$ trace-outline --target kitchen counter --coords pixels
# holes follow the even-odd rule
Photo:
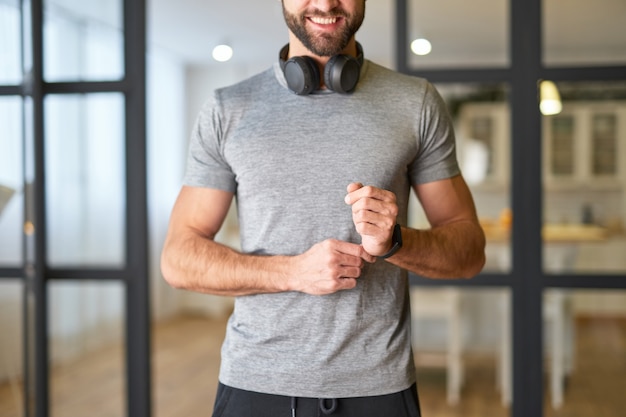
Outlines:
[[[594,225],[576,224],[547,224],[543,226],[542,233],[544,241],[557,243],[558,242],[599,242],[608,239],[608,231],[606,228]],[[510,240],[510,228],[491,222],[481,222],[488,242],[500,242]]]

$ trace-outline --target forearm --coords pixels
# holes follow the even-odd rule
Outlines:
[[[485,239],[483,231],[477,223],[470,221],[460,221],[427,230],[421,230],[406,228],[402,228],[403,242],[402,249],[386,260],[392,263],[418,275],[430,278],[469,278],[475,276],[482,270],[485,260],[484,250],[485,246]]]
[[[354,288],[365,263],[375,262],[375,257],[368,254],[361,245],[330,239],[317,243],[304,253],[291,256],[257,256],[243,254],[214,241],[212,235],[203,235],[192,228],[184,231],[172,232],[166,240],[161,260],[161,267],[165,280],[174,287],[198,292],[230,296],[297,291],[313,295],[323,295]]]
[[[217,295],[234,296],[264,293],[274,293],[288,290],[288,285],[290,257],[282,256],[256,256],[243,254],[208,238],[189,232],[181,236],[167,238],[161,258],[161,270],[166,281],[172,286],[176,288]]]

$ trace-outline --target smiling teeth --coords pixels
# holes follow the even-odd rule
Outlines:
[[[326,25],[330,24],[334,24],[337,20],[337,18],[332,18],[316,17],[312,17],[311,19],[314,23],[319,24]]]

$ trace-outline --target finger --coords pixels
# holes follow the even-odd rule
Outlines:
[[[345,290],[354,288],[357,284],[357,280],[360,275],[360,270],[357,271],[345,269],[347,270],[341,271],[344,275],[340,275],[328,281],[323,285],[318,288],[317,292],[321,294],[329,294],[334,293],[341,290]]]
[[[361,246],[361,257],[365,262],[372,263],[376,262],[377,257],[370,254]]]
[[[344,267],[339,270],[339,279],[358,279],[361,275],[362,271],[362,267],[356,267],[352,266],[354,267]]]
[[[341,277],[327,282],[323,284],[314,286],[304,291],[305,292],[312,295],[326,295],[335,293],[342,290],[347,290],[355,288],[357,284],[356,278]]]
[[[395,194],[387,190],[385,190],[372,186],[362,186],[355,189],[347,194],[345,201],[348,204],[352,204],[363,199],[369,199],[378,200],[391,203],[396,203],[396,198]]]
[[[356,201],[352,206],[352,211],[354,215],[360,212],[370,212],[379,214],[384,216],[388,216],[392,217],[397,215],[397,206],[395,203],[383,201],[370,198],[366,198]]]
[[[342,278],[338,280],[337,284],[337,290],[347,290],[355,288],[357,284],[357,280],[354,278],[349,278],[345,277],[347,278]]]
[[[351,199],[351,194],[363,187],[363,184],[362,184],[358,182],[352,182],[354,183],[350,183],[347,187],[347,194],[344,200],[346,204],[352,204],[353,202],[352,197]]]
[[[372,264],[376,259],[370,255],[363,249],[362,245],[352,243],[343,241],[335,241],[335,250],[346,257],[341,258],[341,264],[351,266],[356,266],[361,265],[361,261],[365,261]]]
[[[397,216],[394,212],[390,211],[379,213],[367,210],[361,210],[353,213],[353,222],[355,226],[363,224],[367,224],[375,226],[383,230],[390,230],[394,227],[397,220]]]
[[[363,184],[359,182],[352,182],[354,183],[350,183],[347,187],[347,192],[350,193],[355,191],[363,187]]]
[[[368,236],[372,237],[377,236],[382,240],[387,240],[391,235],[393,230],[393,226],[380,225],[367,222],[361,222],[355,224],[358,233],[363,236]]]

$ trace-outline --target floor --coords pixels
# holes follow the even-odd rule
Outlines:
[[[154,349],[153,364],[153,413],[154,417],[210,416],[216,387],[220,344],[223,337],[225,321],[193,317],[180,317],[155,326],[153,336]],[[623,417],[626,406],[626,319],[588,319],[577,319],[577,358],[575,371],[568,381],[564,406],[557,411],[551,409],[546,395],[545,417]],[[124,415],[123,353],[119,347],[112,347],[96,351],[75,361],[53,369],[51,388],[51,417],[119,417]],[[448,406],[445,401],[445,374],[441,368],[418,368],[418,383],[423,417],[489,417],[510,416],[510,409],[501,405],[494,378],[494,358],[489,356],[467,355],[465,382],[461,402],[455,406]],[[18,384],[0,384],[0,417],[21,417],[21,390]]]

